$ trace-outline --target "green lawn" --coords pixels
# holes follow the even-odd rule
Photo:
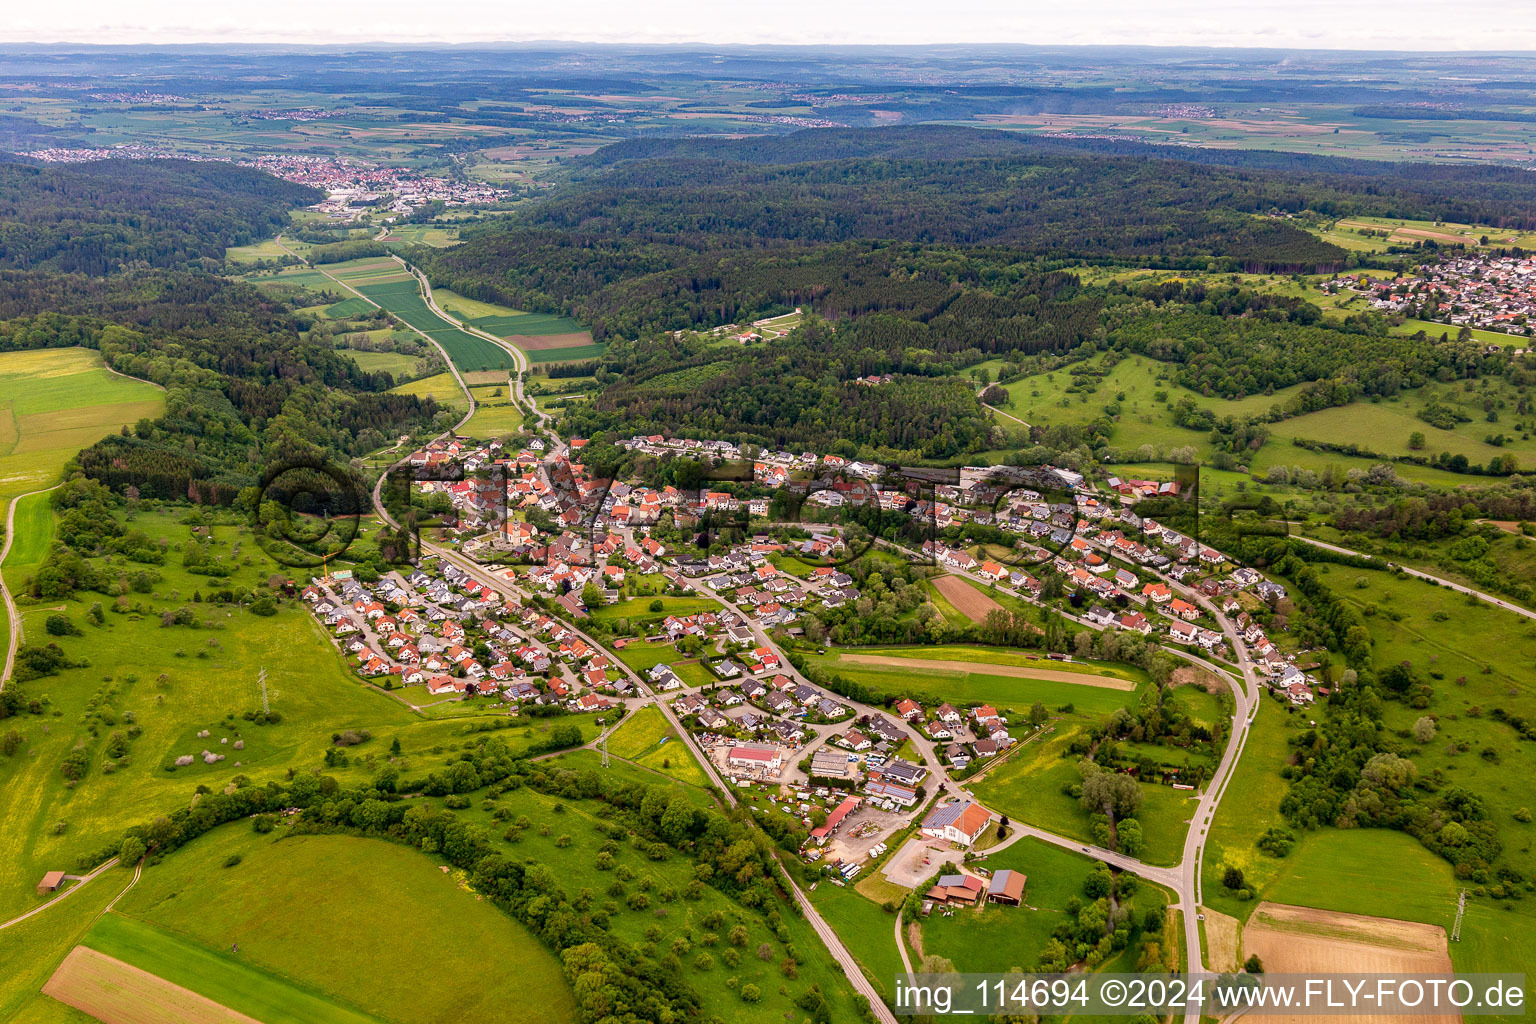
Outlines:
[[[623,600],[611,605],[605,605],[592,611],[593,618],[600,620],[615,620],[621,618],[637,620],[658,620],[671,615],[687,615],[703,612],[719,612],[723,607],[713,599],[701,597],[641,597]],[[662,607],[659,611],[651,611],[651,604],[661,601]]]
[[[24,578],[24,573],[42,562],[47,555],[55,534],[50,492],[39,492],[30,494],[17,500],[13,516],[13,535],[10,549],[6,556],[5,567],[14,574],[18,586]]]
[[[893,999],[895,978],[904,972],[895,939],[896,916],[885,911],[881,905],[863,896],[853,887],[841,887],[824,880],[810,896],[811,902],[838,934],[868,978],[887,1000]]]
[[[708,778],[687,745],[669,725],[661,710],[654,706],[647,706],[634,713],[609,737],[608,746],[610,753],[627,759],[688,784],[703,787],[709,784]]]
[[[632,639],[622,648],[613,648],[613,654],[623,663],[639,673],[662,663],[672,664],[688,658],[671,643],[663,643],[655,644]]]
[[[153,867],[85,942],[272,1024],[381,1019],[417,1024],[439,1021],[574,1021],[576,1009],[555,957],[523,926],[467,890],[452,874],[444,874],[422,853],[383,841],[342,836],[257,837],[239,822],[212,832]],[[495,949],[499,956],[457,958],[453,984],[441,984],[440,963],[427,952],[446,944],[459,949]],[[422,955],[379,958],[385,949],[414,950]],[[221,866],[234,853],[244,857],[234,868]]]

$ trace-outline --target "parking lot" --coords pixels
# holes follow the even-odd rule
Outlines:
[[[919,835],[908,840],[884,865],[883,872],[887,880],[909,889],[915,889],[936,872],[946,860],[953,859],[948,842],[923,837]]]
[[[867,859],[869,850],[883,841],[905,825],[907,820],[901,815],[874,808],[867,802],[841,823],[835,836],[828,841],[826,848],[826,859],[857,863]],[[868,832],[864,835],[857,835],[860,831]]]

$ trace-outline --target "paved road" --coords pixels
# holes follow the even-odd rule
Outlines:
[[[1258,679],[1244,645],[1231,622],[1205,596],[1163,576],[1178,591],[1204,606],[1216,619],[1238,659],[1241,683],[1229,672],[1177,648],[1166,648],[1173,654],[1219,674],[1233,690],[1235,701],[1233,728],[1219,764],[1199,801],[1187,832],[1182,861],[1175,867],[1156,867],[1116,852],[1092,846],[1086,847],[1087,854],[1175,891],[1183,917],[1190,969],[1203,968],[1198,919],[1200,892],[1200,862],[1210,825],[1244,747],[1258,699]],[[868,999],[881,1024],[896,1024],[895,1019],[833,929],[825,922],[806,895],[786,872],[785,880],[802,910],[857,990]],[[652,693],[646,680],[610,655],[612,664],[632,679],[641,694],[651,696],[729,804],[736,805],[736,798],[705,753],[674,714],[668,701]],[[526,600],[528,595],[502,576],[493,575],[462,554],[423,540],[421,548],[452,563],[499,592]],[[913,742],[937,783],[957,791],[932,742],[914,734]],[[777,651],[777,646],[753,618],[701,581],[693,581],[696,591],[733,609],[748,623],[758,644]],[[1011,843],[1026,834],[1080,853],[1086,848],[1080,842],[1029,826],[1015,824]],[[407,265],[420,283],[429,307],[443,320],[470,331],[438,308],[423,274]],[[396,525],[379,499],[386,470],[374,488],[374,504],[379,515],[392,526]],[[858,713],[885,714],[882,710],[840,697]],[[780,652],[783,673],[796,680],[802,678]],[[607,650],[572,624],[573,631],[595,649]],[[480,331],[484,338],[516,353],[515,347]],[[965,572],[958,573],[985,587],[990,582]],[[1200,1024],[1198,1011],[1186,1016],[1186,1024]],[[518,352],[519,368],[527,365]]]
[[[898,1024],[897,1019],[868,980],[836,932],[821,916],[802,889],[786,870],[783,877],[797,904],[847,976],[854,990],[867,999],[879,1024]],[[646,680],[618,659],[609,655],[610,664],[630,678],[642,695],[651,696],[670,724],[683,740],[728,805],[736,807],[737,800],[697,741],[677,717],[667,701],[653,694]],[[462,554],[423,540],[422,549],[454,564],[480,582],[503,594],[527,602],[528,594],[505,578],[489,572]],[[387,469],[376,483],[373,493],[374,508],[385,522],[394,527],[399,527],[382,503],[381,492]],[[411,268],[421,283],[430,308],[447,322],[454,322],[438,309],[430,294],[430,288],[418,272]],[[568,624],[574,633],[595,649],[608,654],[606,648],[572,624]],[[487,335],[488,339],[515,352],[515,347]],[[564,442],[557,437],[557,442],[563,450]],[[782,853],[775,851],[783,866]]]
[[[473,415],[476,409],[476,402],[471,391],[444,347],[428,334],[401,320],[397,316],[396,321],[414,332],[437,349],[462,391],[467,401],[467,413],[456,425],[454,431],[463,426]],[[324,265],[310,263],[306,258],[286,247],[280,233],[274,241],[285,252],[299,260],[306,266],[331,280],[344,290],[378,308],[384,308],[356,288],[336,277],[324,269]]]
[[[1307,544],[1337,553],[1363,558],[1378,563],[1384,568],[1390,565],[1408,575],[1434,583],[1476,598],[1487,603],[1536,621],[1536,611],[1521,606],[1455,582],[1375,556],[1311,538],[1293,534],[1292,538]]]
[[[3,602],[7,616],[8,628],[7,646],[3,669],[0,673],[0,691],[13,674],[15,656],[22,637],[22,622],[11,593],[4,583],[3,573],[0,573],[0,598]],[[0,566],[1,568],[11,548],[14,535],[14,512],[20,500],[33,494],[44,493],[58,486],[50,487],[21,494],[11,500],[6,511],[4,543],[0,548]]]
[[[15,918],[0,924],[0,931],[23,922],[68,898],[98,876],[118,863],[118,858],[113,857],[80,879],[64,891],[50,900]],[[138,878],[139,872],[137,869],[129,888]],[[137,868],[142,869],[142,860]]]
[[[524,392],[524,377],[531,368],[531,364],[526,354],[506,340],[475,327],[447,313],[436,302],[429,282],[424,273],[398,255],[392,256],[417,279],[425,302],[435,315],[471,335],[494,344],[511,355],[515,364],[515,375],[512,380],[514,400],[520,405],[526,405],[534,413],[536,429],[546,429],[549,419]]]

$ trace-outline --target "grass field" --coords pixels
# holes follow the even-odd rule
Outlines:
[[[389,232],[383,240],[386,244],[392,242],[404,244],[424,244],[436,247],[448,247],[458,243],[458,228],[451,225],[429,224],[404,224],[389,227]]]
[[[1106,714],[1121,706],[1135,706],[1135,692],[1049,680],[1008,677],[966,670],[966,661],[986,659],[993,664],[1038,668],[1043,671],[1073,668],[1056,662],[1028,661],[1021,654],[977,648],[928,647],[924,648],[861,648],[847,653],[954,661],[953,670],[918,669],[853,664],[837,653],[807,656],[806,661],[869,687],[880,696],[910,696],[925,703],[949,702],[967,705],[990,703],[1002,710],[1024,711],[1037,700],[1054,709],[1071,703],[1078,711]],[[1145,679],[1124,666],[1115,666],[1107,671],[1139,683]],[[1093,665],[1087,671],[1096,672],[1105,666]]]
[[[0,919],[36,904],[35,881],[46,869],[74,868],[77,857],[120,835],[123,829],[185,804],[197,784],[222,785],[239,773],[257,780],[282,777],[290,766],[319,765],[332,732],[345,728],[442,730],[444,735],[459,726],[423,723],[396,700],[365,687],[350,671],[306,610],[290,602],[269,619],[212,604],[190,604],[195,591],[210,589],[210,577],[189,574],[175,557],[156,569],[164,576],[153,595],[136,595],[144,611],[106,615],[102,626],[87,623],[85,612],[103,596],[84,592],[75,600],[20,606],[27,637],[44,636],[43,619],[59,607],[86,635],[58,639],[71,658],[88,652],[91,664],[22,687],[50,698],[55,715],[23,715],[6,723],[23,735],[23,747],[14,757],[0,758],[0,846],[7,850],[8,869],[0,872]],[[242,558],[230,560],[229,586],[250,589],[277,569],[240,526],[210,526],[215,551],[227,555],[243,543]],[[245,740],[246,748],[217,764],[166,772],[166,762],[232,735]],[[139,512],[132,527],[173,544],[186,544],[192,531],[181,513]],[[237,716],[260,705],[255,673],[265,667],[271,707],[284,715],[281,724],[254,727]],[[60,762],[78,745],[89,758],[85,777],[71,786],[61,774]],[[161,610],[193,606],[203,628],[161,627]],[[127,758],[109,759],[104,752],[113,733],[125,731],[129,714],[140,733],[129,741]],[[18,585],[33,567],[7,559],[7,580]],[[23,552],[37,553],[31,525]],[[218,730],[208,741],[195,736],[201,729]]]
[[[472,437],[481,438],[505,437],[519,432],[524,422],[524,416],[509,394],[509,389],[504,379],[499,386],[471,387],[477,404],[475,414],[463,428],[463,432]]]
[[[264,260],[277,261],[289,255],[273,238],[249,245],[228,248],[225,253],[225,259],[235,263],[253,263]]]
[[[18,500],[14,512],[14,537],[4,565],[15,568],[19,576],[41,563],[47,555],[54,535],[54,523],[49,492],[30,493]]]
[[[885,911],[880,904],[860,894],[855,888],[823,883],[809,897],[817,910],[838,934],[866,975],[886,999],[894,999],[895,978],[904,971],[894,936],[896,916]]]
[[[419,360],[415,357],[393,352],[378,352],[355,350],[343,350],[342,354],[356,363],[366,372],[389,372],[397,378],[410,377]]]
[[[611,753],[691,785],[705,787],[709,785],[709,780],[686,744],[670,726],[659,708],[649,705],[634,713],[609,737],[608,748]]]
[[[374,308],[370,303],[363,299],[353,296],[327,306],[324,311],[325,315],[333,319],[346,319],[368,313]]]
[[[338,302],[347,297],[346,290],[320,271],[300,266],[287,268],[280,271],[259,271],[244,275],[242,279],[246,280],[263,290],[280,294],[284,292],[291,293],[298,289],[308,289],[335,295]]]
[[[971,786],[982,802],[1014,819],[1085,842],[1093,841],[1090,814],[1063,788],[1081,781],[1077,757],[1067,756],[1072,742],[1090,720],[1086,715],[1061,716],[1053,733],[1025,745]],[[1195,793],[1155,783],[1140,784],[1143,802],[1135,816],[1142,825],[1146,845],[1139,857],[1151,864],[1169,866],[1180,861],[1187,822],[1195,807]]]
[[[54,484],[64,464],[82,449],[140,418],[159,416],[164,407],[163,392],[152,384],[109,372],[97,352],[81,348],[18,351],[0,354],[0,504],[15,495]]]
[[[1292,445],[1293,438],[1355,445],[1385,456],[1409,455],[1408,436],[1417,431],[1426,435],[1425,455],[1444,451],[1483,465],[1496,455],[1513,454],[1524,463],[1536,462],[1536,442],[1510,422],[1487,423],[1483,409],[1485,399],[1513,411],[1519,400],[1512,389],[1497,380],[1443,384],[1437,382],[1383,402],[1359,401],[1270,424],[1270,440],[1248,459],[1250,470],[1260,478],[1273,466],[1294,466],[1319,472],[1328,465],[1365,469],[1381,459],[1312,451]],[[1002,408],[1034,424],[1083,424],[1104,416],[1106,405],[1117,405],[1120,411],[1110,435],[1110,444],[1128,452],[1149,444],[1161,454],[1172,448],[1193,448],[1202,459],[1212,456],[1208,432],[1185,429],[1175,423],[1169,405],[1187,397],[1217,416],[1255,416],[1284,403],[1305,384],[1234,400],[1203,396],[1171,382],[1173,367],[1141,356],[1131,356],[1120,361],[1104,376],[1075,377],[1065,369],[1023,378],[1006,385],[1011,400]],[[1438,430],[1417,418],[1417,411],[1432,401],[1454,406],[1470,419],[1449,431]],[[1397,473],[1412,480],[1438,485],[1465,485],[1468,477],[1429,467],[1396,462]],[[1485,437],[1502,433],[1508,438],[1501,447],[1485,442]],[[1320,293],[1306,292],[1308,300],[1321,298]],[[1142,472],[1133,464],[1126,472]]]
[[[451,373],[445,372],[396,386],[392,391],[396,393],[417,395],[423,397],[434,397],[440,405],[463,412],[467,407],[463,391]]]
[[[610,905],[610,932],[629,943],[653,942],[660,956],[680,938],[688,941],[678,975],[699,993],[703,1020],[713,1015],[742,1024],[777,1024],[804,1016],[793,1002],[812,985],[819,985],[830,1002],[833,1021],[857,1019],[851,990],[807,922],[779,904],[784,934],[803,959],[796,978],[788,979],[779,971],[785,945],[759,910],[739,904],[712,886],[706,886],[698,901],[666,899],[666,890],[682,891],[693,878],[693,860],[674,851],[658,862],[623,841],[612,854],[617,863],[612,871],[599,870],[595,861],[606,840],[595,830],[598,823],[613,816],[608,805],[536,792],[531,786],[505,792],[495,803],[514,819],[525,814],[532,823],[515,843],[508,842],[488,811],[479,805],[455,813],[464,820],[484,825],[491,831],[493,852],[549,865],[557,870],[561,886],[574,895],[582,887],[595,891],[598,905]],[[714,803],[707,791],[664,779],[617,759],[612,769],[623,779],[661,785],[698,807]],[[631,910],[624,899],[604,895],[614,882],[618,864],[635,873],[628,891],[649,890],[651,907]],[[739,923],[748,933],[739,966],[723,963],[726,934]],[[577,769],[598,769],[600,754],[585,749],[559,756],[558,763]],[[761,1001],[745,1003],[736,992],[748,982],[760,987]],[[753,953],[766,942],[772,958],[760,961]],[[710,952],[713,963],[701,967],[697,960],[699,952]],[[705,933],[717,935],[720,943],[712,948],[704,944]],[[714,911],[723,919],[711,926],[703,922]],[[729,978],[737,978],[736,990],[726,984]]]
[[[419,852],[382,841],[343,836],[258,837],[240,823],[216,830],[154,867],[85,940],[88,944],[271,1024],[382,1019],[417,1024],[453,1019],[467,1022],[575,1020],[575,1006],[556,960],[522,925],[476,897]],[[426,952],[446,942],[460,949],[496,949],[499,956],[463,958],[455,964],[453,984],[442,984],[438,959]],[[380,949],[418,950],[423,955],[379,958]],[[221,866],[234,853],[244,859],[231,869]],[[517,962],[517,971],[506,971],[507,959]]]
[[[702,612],[717,612],[723,609],[719,603],[709,598],[699,597],[638,597],[624,600],[592,610],[592,617],[599,620],[613,620],[624,618],[640,621],[662,619],[670,615],[687,615]],[[654,601],[660,601],[663,607],[658,611],[652,611],[650,607]]]
[[[444,311],[461,320],[466,321],[489,317],[512,317],[524,315],[524,311],[513,309],[497,304],[469,298],[447,288],[433,288],[433,295],[438,304]]]

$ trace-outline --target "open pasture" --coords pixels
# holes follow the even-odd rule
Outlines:
[[[452,374],[446,372],[399,385],[391,390],[395,393],[413,394],[423,397],[433,397],[441,405],[463,411],[467,406],[463,393]]]
[[[573,1020],[575,1008],[556,959],[522,925],[468,891],[454,875],[441,872],[420,852],[379,840],[342,836],[257,837],[238,823],[216,830],[151,868],[85,942],[273,1024],[289,1021],[349,1021],[378,1019],[416,1024],[452,1019],[465,1022]],[[499,949],[501,957],[473,957],[456,965],[454,984],[437,984],[433,957],[380,958],[375,951],[386,948],[429,950],[448,935],[467,948]],[[231,990],[244,975],[261,984],[259,993]],[[518,962],[516,972],[504,969],[507,956]],[[230,868],[222,865],[236,853],[243,859]],[[316,880],[330,878],[346,883],[317,885]]]
[[[1134,705],[1134,693],[1146,676],[1124,666],[1082,666],[1084,673],[1057,662],[1028,658],[1021,652],[984,648],[921,647],[917,648],[876,648],[808,656],[807,662],[871,688],[878,696],[908,696],[933,704],[946,701],[957,704],[990,703],[1001,710],[1024,711],[1037,700],[1054,709],[1070,704],[1079,711],[1108,714],[1118,707]],[[1108,683],[1083,685],[1097,675],[1104,676]],[[880,658],[878,664],[855,659]]]
[[[227,578],[191,573],[177,556],[154,568],[163,577],[150,594],[135,595],[140,609],[107,614],[98,626],[87,615],[102,595],[82,591],[76,598],[20,605],[27,637],[43,637],[48,615],[64,614],[84,635],[54,638],[68,656],[90,661],[24,688],[49,698],[56,715],[21,715],[5,722],[22,737],[17,756],[0,759],[0,842],[9,853],[0,877],[0,920],[37,905],[34,885],[44,871],[75,866],[76,859],[118,839],[125,828],[186,805],[199,783],[220,788],[240,774],[258,783],[286,776],[289,767],[319,766],[335,731],[366,728],[376,734],[406,726],[432,730],[401,703],[360,681],[307,610],[286,601],[271,618],[194,598],[218,588],[251,589],[279,570],[241,527],[216,524],[206,528],[213,553],[227,565]],[[132,527],[169,546],[189,544],[193,529],[180,512],[139,511]],[[262,706],[256,673],[265,668],[268,701],[282,721],[258,727],[240,716]],[[163,611],[193,608],[199,627],[161,625]],[[176,758],[217,749],[226,759],[167,770]],[[80,778],[72,782],[60,769],[67,756],[82,759]],[[13,585],[24,581],[28,567],[7,564],[7,578]],[[362,770],[362,761],[337,773],[341,778]]]
[[[98,352],[81,348],[18,351],[0,354],[0,500],[55,483],[62,466],[79,451],[115,431],[142,418],[158,416],[164,406],[161,389],[150,383],[110,372],[104,365]]]

